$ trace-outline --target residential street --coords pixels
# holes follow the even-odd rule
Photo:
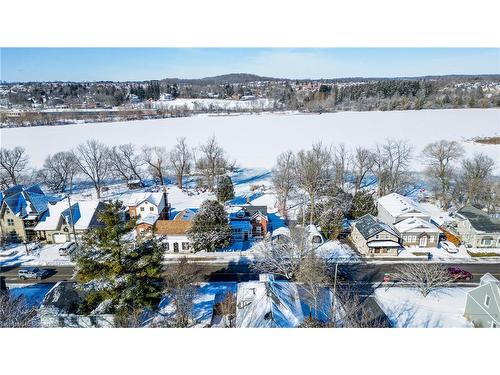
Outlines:
[[[229,262],[224,264],[220,263],[200,264],[201,270],[200,277],[200,281],[245,281],[257,279],[257,275],[250,268],[250,264],[242,264]],[[73,277],[74,270],[74,266],[57,266],[55,267],[39,267],[51,271],[52,275],[42,280],[20,280],[17,275],[18,270],[23,267],[17,267],[7,270],[1,270],[0,275],[5,276],[7,283],[22,283],[29,284],[42,282],[47,283],[69,280]],[[384,263],[362,263],[352,268],[354,280],[361,282],[378,282],[382,281],[385,273],[393,273],[400,264],[394,263],[382,264]],[[488,272],[500,279],[500,263],[483,264],[469,263],[457,264],[459,263],[441,263],[447,267],[458,267],[472,273],[474,278],[472,282],[477,284],[481,276]]]

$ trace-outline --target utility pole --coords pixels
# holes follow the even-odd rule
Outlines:
[[[67,196],[69,208],[69,212],[71,224],[75,244],[77,249],[78,249],[78,244],[76,234],[75,227],[73,219],[73,215],[72,211],[71,206],[70,194],[68,192]]]

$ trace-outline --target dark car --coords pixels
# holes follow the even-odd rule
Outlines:
[[[471,273],[457,267],[451,267],[447,269],[448,273],[453,280],[456,281],[460,281],[465,280],[467,281],[472,280],[473,277]]]
[[[49,271],[42,269],[41,269],[34,267],[30,267],[28,268],[24,268],[18,271],[18,277],[23,280],[28,279],[36,279],[40,280],[44,278],[49,276]]]

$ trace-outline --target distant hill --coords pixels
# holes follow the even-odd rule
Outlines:
[[[230,84],[251,82],[266,81],[275,81],[282,80],[278,78],[265,77],[253,74],[243,73],[232,73],[228,74],[198,79],[190,79],[168,78],[163,79],[160,81],[167,83],[174,84],[172,83],[189,84],[204,84],[206,85],[211,84],[215,85],[220,84]]]

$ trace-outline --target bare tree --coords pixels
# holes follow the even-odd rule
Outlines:
[[[151,146],[144,146],[142,150],[143,159],[147,165],[149,169],[151,176],[161,184],[163,185],[166,181],[164,179],[166,175],[168,156],[168,154],[165,147]]]
[[[306,192],[309,198],[310,208],[310,224],[312,224],[314,220],[314,209],[317,195],[331,179],[331,151],[323,147],[321,143],[318,143],[313,145],[312,149],[306,151],[302,150],[297,154],[295,167],[298,186]]]
[[[351,159],[351,155],[344,144],[339,144],[341,145],[336,146],[333,153],[334,182],[334,185],[338,188],[343,190],[344,189],[348,171]]]
[[[183,189],[183,178],[185,175],[190,173],[192,157],[193,157],[191,152],[187,144],[185,136],[177,139],[177,142],[173,150],[169,153],[170,162],[174,170],[176,176],[177,182],[179,189]]]
[[[169,323],[170,326],[177,327],[188,327],[192,322],[192,317],[193,301],[196,291],[196,287],[194,284],[197,280],[200,270],[196,265],[188,261],[188,259],[183,257],[178,264],[169,265],[166,270],[166,276],[165,280],[166,284],[166,292],[173,304],[175,310],[173,319]]]
[[[113,146],[110,150],[110,164],[112,172],[117,176],[128,182],[131,179],[137,179],[142,183],[141,168],[145,163],[137,152],[133,144],[124,144],[117,146]]]
[[[295,186],[295,157],[292,151],[286,151],[278,156],[276,165],[272,172],[272,182],[277,195],[278,207],[280,213],[286,216],[287,212],[287,205],[288,199]]]
[[[53,155],[49,155],[45,160],[43,167],[38,173],[38,175],[51,190],[55,192],[63,192],[69,187],[71,189],[75,177],[80,171],[79,165],[74,153],[66,151],[60,152]]]
[[[373,152],[366,148],[361,147],[357,147],[354,152],[353,161],[353,171],[355,178],[354,194],[361,188],[363,180],[368,172],[372,170],[375,161],[374,158]]]
[[[318,320],[319,300],[322,292],[329,279],[327,271],[328,269],[324,259],[317,256],[314,251],[310,251],[302,261],[300,265],[295,279],[302,284],[306,293],[306,299],[310,307],[310,315],[310,316]],[[321,312],[328,316],[328,311],[323,311]],[[314,310],[314,314],[311,313],[312,308]]]
[[[0,291],[0,328],[24,328],[35,327],[38,325],[37,312],[36,308],[31,308],[26,305],[25,300],[21,297],[13,298],[9,296],[8,292]]]
[[[454,141],[441,140],[427,145],[422,152],[426,166],[426,175],[434,185],[435,195],[440,199],[442,207],[446,210],[449,206],[451,197],[451,183],[453,178],[454,170],[453,163],[461,158],[464,153],[464,149],[458,142]]]
[[[81,172],[89,178],[92,182],[96,191],[97,199],[100,199],[101,190],[104,185],[104,181],[108,176],[110,171],[109,156],[109,151],[106,145],[97,141],[92,139],[78,146],[76,152],[76,159]]]
[[[303,261],[312,250],[312,246],[309,240],[309,234],[303,227],[295,227],[290,230],[290,235],[281,237],[276,239],[267,238],[257,244],[256,248],[255,263],[250,267],[257,272],[262,273],[270,273],[282,276],[290,280],[296,276]]]
[[[345,328],[385,328],[389,326],[387,319],[383,314],[379,314],[375,311],[376,302],[371,299],[374,297],[363,295],[360,290],[355,290],[350,287],[345,287],[338,290],[338,307],[334,309],[331,321],[333,326]]]
[[[495,191],[492,187],[492,174],[495,166],[495,162],[492,158],[482,153],[477,153],[471,158],[463,160],[460,179],[464,196],[464,204],[470,204],[482,206],[486,206],[488,201],[491,200],[491,193]]]
[[[382,144],[376,146],[374,162],[374,169],[377,175],[379,194],[381,196],[391,192],[400,192],[408,186],[411,180],[408,170],[411,159],[412,152],[412,148],[405,140],[396,140],[388,139]]]
[[[24,148],[22,147],[14,147],[13,149],[9,149],[3,148],[0,149],[0,167],[1,181],[5,188],[19,183],[19,179],[26,170],[28,166],[29,159]]]
[[[236,310],[237,299],[235,294],[230,291],[228,291],[225,295],[223,300],[216,305],[215,308],[216,314],[222,317],[224,323],[224,327],[229,328],[235,326]]]
[[[439,264],[433,263],[411,263],[398,267],[394,277],[402,283],[418,289],[425,298],[431,291],[445,286],[451,282],[450,276],[446,268]]]
[[[218,177],[227,173],[230,169],[230,165],[221,146],[217,142],[215,136],[211,136],[200,148],[202,155],[196,162],[196,169],[205,179],[207,186],[210,191],[213,191]]]

